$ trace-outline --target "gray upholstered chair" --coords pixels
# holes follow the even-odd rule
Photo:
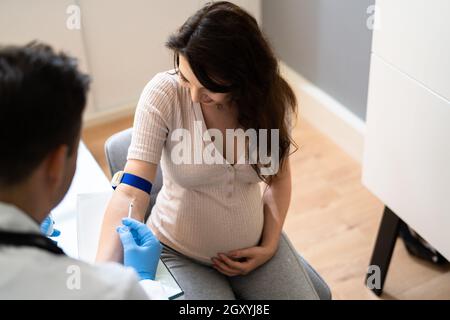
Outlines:
[[[131,142],[132,129],[128,129],[112,136],[105,142],[105,152],[111,175],[113,175],[118,171],[123,170],[126,163],[127,152]],[[331,300],[331,291],[325,282],[318,274],[308,263],[305,259],[296,253],[300,258],[303,263],[314,286],[321,300]],[[157,195],[161,188],[163,181],[162,173],[159,166],[156,179],[155,179],[151,193],[151,203],[146,214],[146,219],[150,214],[152,207],[155,202]],[[282,235],[287,242],[291,243],[284,232]]]

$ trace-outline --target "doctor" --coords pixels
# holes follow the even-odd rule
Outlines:
[[[67,257],[55,243],[40,232],[41,226],[45,233],[53,226],[48,214],[62,199],[70,186],[75,170],[82,117],[89,85],[89,78],[78,71],[76,61],[66,55],[55,53],[50,47],[40,44],[31,44],[24,47],[0,47],[0,268],[0,299],[162,299],[167,298],[160,284],[154,280],[162,246],[145,225],[131,219],[124,219],[118,229],[124,250],[124,263],[128,268],[113,263],[95,266]]]

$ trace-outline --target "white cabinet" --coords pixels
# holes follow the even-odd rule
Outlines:
[[[375,54],[372,58],[366,138],[366,145],[364,159],[363,182],[370,190],[404,221],[421,235],[444,255],[450,257],[450,103],[387,63]]]
[[[446,0],[427,1],[423,0],[377,0],[380,22],[380,29],[374,31],[373,48],[370,77],[367,123],[363,172],[363,183],[389,208],[423,237],[443,255],[450,260],[450,48],[450,1]]]

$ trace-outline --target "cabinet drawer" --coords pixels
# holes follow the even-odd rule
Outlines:
[[[373,39],[373,52],[391,63],[410,76],[444,97],[448,100],[450,99],[450,87],[449,83],[450,67],[450,21],[449,17],[450,7],[450,0],[435,0],[431,1],[421,0],[376,0],[380,29],[374,30]]]

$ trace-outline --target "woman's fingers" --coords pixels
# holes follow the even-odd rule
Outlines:
[[[227,256],[224,254],[219,254],[219,257],[225,264],[233,269],[240,271],[242,273],[244,273],[246,269],[245,268],[241,262],[235,261],[231,259]]]
[[[263,263],[262,261],[264,256],[263,252],[260,247],[251,247],[232,251],[227,254],[218,254],[219,258],[214,258],[212,259],[216,266],[215,268],[224,274],[230,276],[242,275],[246,275]]]
[[[239,274],[234,274],[226,271],[222,269],[216,265],[213,265],[214,270],[215,269],[219,272],[229,277],[233,277],[238,275]]]
[[[212,262],[214,263],[214,267],[217,269],[218,267],[218,270],[228,276],[235,276],[241,274],[241,271],[233,269],[225,264],[225,263],[216,258],[212,258]]]

